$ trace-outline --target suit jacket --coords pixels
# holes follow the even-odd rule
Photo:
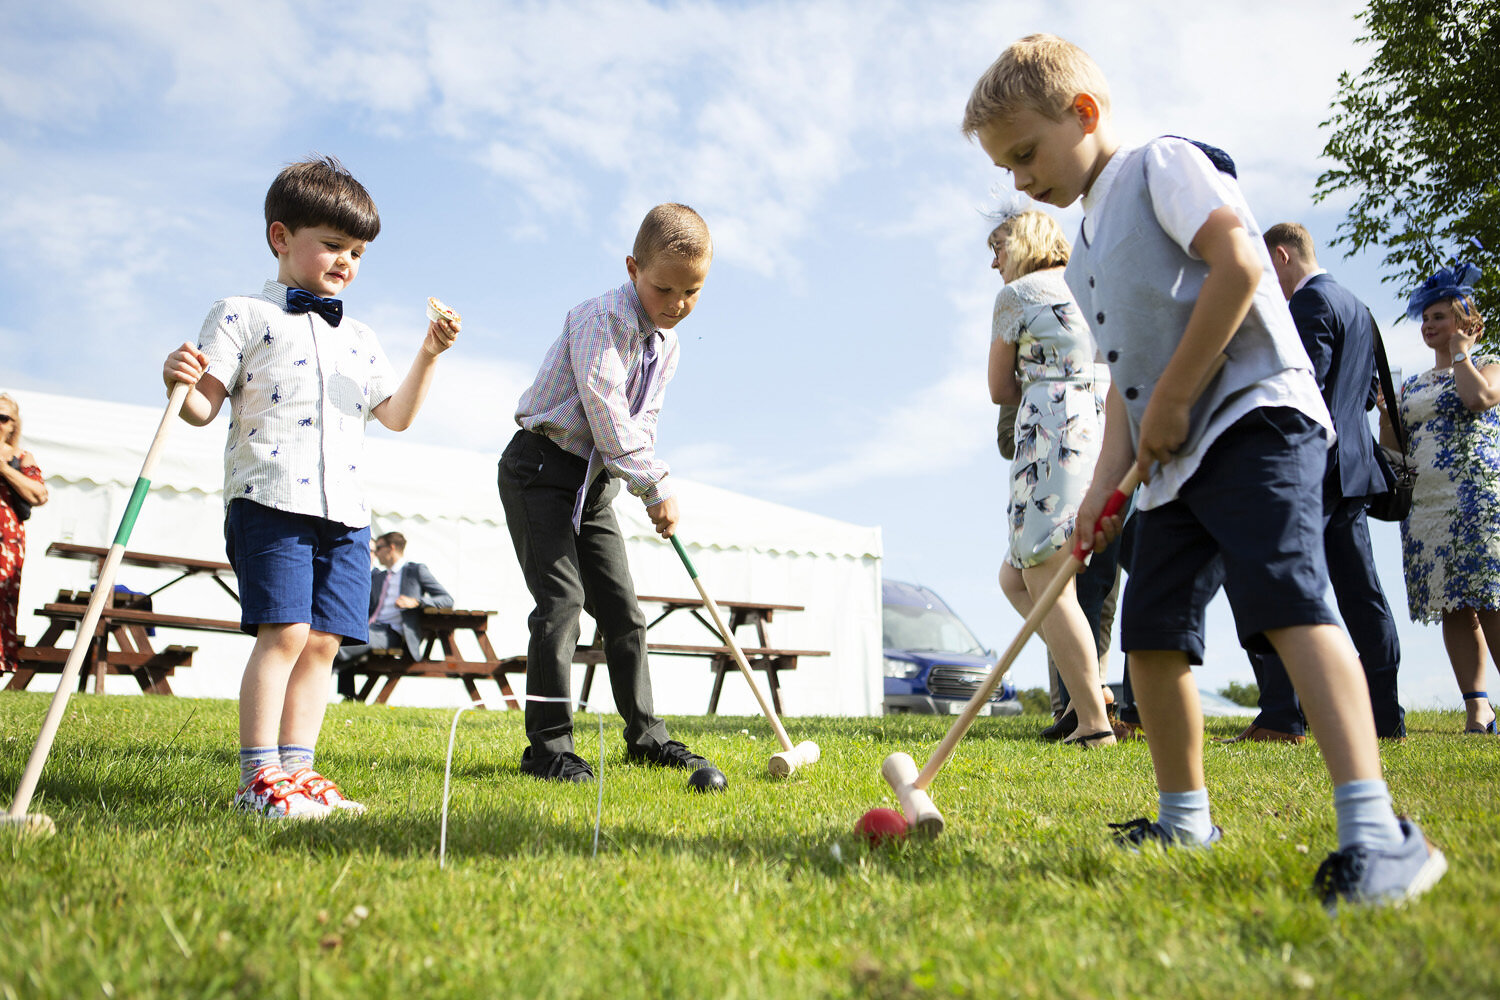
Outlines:
[[[408,562],[402,569],[399,585],[399,595],[416,598],[419,602],[419,607],[401,610],[403,636],[406,648],[413,660],[420,656],[420,636],[421,608],[425,606],[444,608],[450,608],[454,605],[451,596],[438,582],[424,564]],[[371,573],[371,589],[368,615],[375,615],[387,571],[382,568],[376,568]]]
[[[1326,273],[1313,276],[1289,300],[1290,311],[1313,366],[1321,392],[1332,416],[1337,436],[1336,447],[1329,452],[1326,484],[1345,498],[1365,496],[1384,491],[1388,484],[1375,456],[1376,445],[1366,414],[1374,404],[1376,383],[1373,323],[1367,306]]]

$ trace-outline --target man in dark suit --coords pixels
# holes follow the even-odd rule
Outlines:
[[[391,531],[380,536],[373,542],[373,553],[380,567],[372,570],[369,612],[369,643],[345,646],[337,653],[338,693],[352,699],[356,696],[353,663],[374,648],[404,648],[414,660],[420,656],[420,608],[425,607],[450,608],[454,605],[450,595],[423,564],[405,561],[406,538],[399,532]]]
[[[1264,236],[1277,277],[1333,418],[1338,442],[1329,452],[1324,486],[1325,550],[1331,584],[1341,614],[1366,674],[1378,737],[1404,738],[1404,711],[1398,700],[1397,681],[1400,653],[1398,633],[1374,565],[1366,514],[1370,496],[1388,489],[1385,474],[1375,457],[1376,446],[1366,415],[1375,402],[1375,326],[1368,308],[1318,265],[1312,240],[1305,226],[1284,222],[1268,229]],[[1296,696],[1279,658],[1251,656],[1260,688],[1259,716],[1234,742],[1241,740],[1300,742],[1306,728]]]

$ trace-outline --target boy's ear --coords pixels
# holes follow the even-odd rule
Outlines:
[[[1102,114],[1100,106],[1096,98],[1092,95],[1085,92],[1076,95],[1071,106],[1072,113],[1077,117],[1084,134],[1091,134],[1098,128]]]
[[[627,255],[626,260],[627,273],[631,280],[635,281],[638,277],[639,266],[633,255]]]
[[[281,221],[274,221],[269,225],[267,235],[272,248],[278,255],[288,252],[289,248],[288,238],[292,231]]]

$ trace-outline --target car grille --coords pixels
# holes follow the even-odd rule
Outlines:
[[[930,694],[935,697],[968,700],[983,683],[989,672],[979,668],[942,664],[931,667],[927,684]],[[998,699],[999,694],[998,689],[994,700]]]

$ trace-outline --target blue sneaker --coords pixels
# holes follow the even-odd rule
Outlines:
[[[1185,840],[1161,824],[1142,817],[1122,823],[1112,823],[1108,825],[1112,831],[1116,845],[1139,854],[1141,846],[1148,842],[1156,843],[1164,850],[1180,847],[1194,849],[1211,847],[1222,839],[1222,829],[1217,825],[1213,825],[1207,840],[1197,843]]]
[[[1339,901],[1362,905],[1398,905],[1421,894],[1438,882],[1447,869],[1445,855],[1427,840],[1415,823],[1403,817],[1397,817],[1405,841],[1390,851],[1356,845],[1330,854],[1319,867],[1312,885],[1330,911],[1335,910]]]

